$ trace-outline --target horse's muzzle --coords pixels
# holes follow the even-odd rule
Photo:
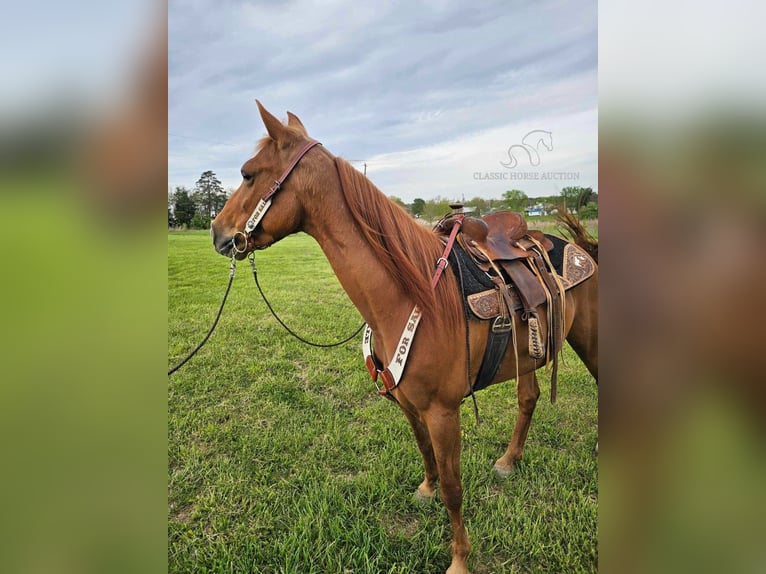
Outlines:
[[[220,254],[227,257],[235,256],[236,259],[240,260],[245,258],[248,252],[252,250],[252,243],[251,238],[247,236],[244,232],[239,231],[232,235],[226,234],[216,234],[213,229],[213,241],[216,251]]]
[[[214,233],[213,236],[213,241],[215,249],[219,254],[226,256],[231,256],[233,249],[232,236],[221,234],[223,235],[218,235]]]

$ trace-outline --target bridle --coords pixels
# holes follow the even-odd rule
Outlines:
[[[237,231],[232,239],[232,248],[237,253],[246,253],[250,235],[256,228],[272,204],[272,199],[292,172],[299,162],[306,154],[309,150],[318,145],[322,145],[320,141],[310,140],[303,145],[291,162],[285,169],[280,177],[274,181],[272,185],[266,193],[260,199],[249,219],[247,220],[244,231]],[[238,243],[241,237],[241,249]]]
[[[181,361],[168,371],[168,376],[173,374],[198,352],[211,336],[220,318],[235,276],[236,262],[235,254],[246,253],[249,241],[249,237],[263,218],[272,203],[272,199],[296,166],[309,150],[318,145],[322,145],[319,141],[309,140],[301,148],[279,178],[275,180],[267,192],[259,201],[245,226],[245,230],[236,232],[232,240],[232,246],[234,253],[231,258],[228,284],[214,322],[201,342]],[[335,347],[346,343],[358,335],[365,326],[365,322],[350,336],[340,341],[333,343],[317,343],[309,341],[298,335],[281,320],[272,307],[265,295],[258,280],[256,267],[253,253],[251,252],[248,257],[255,283],[269,310],[278,322],[294,337],[304,343],[312,346],[324,348]],[[238,237],[242,238],[243,243],[241,249],[238,244]]]
[[[259,201],[250,217],[246,223],[244,232],[239,230],[232,239],[233,250],[237,253],[243,253],[247,251],[249,237],[263,218],[272,203],[272,199],[302,158],[315,146],[322,145],[319,141],[309,140],[301,148],[279,178],[275,181],[267,192]],[[296,333],[279,317],[268,300],[259,283],[254,255],[251,251],[248,256],[248,261],[251,267],[256,287],[272,315],[289,334],[305,344],[316,347],[327,348],[338,346],[348,342],[360,333],[365,324],[363,323],[352,335],[334,343],[318,343],[307,340]],[[245,245],[240,249],[237,243],[237,238],[241,236]]]

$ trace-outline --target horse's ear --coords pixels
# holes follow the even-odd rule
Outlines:
[[[260,114],[266,128],[268,134],[274,141],[282,141],[285,134],[285,128],[278,118],[277,118],[267,111],[260,101],[256,100]]]
[[[298,117],[294,114],[289,111],[287,113],[288,120],[287,125],[296,129],[303,133],[304,135],[308,136],[307,130]]]

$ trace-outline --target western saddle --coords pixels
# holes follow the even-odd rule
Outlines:
[[[521,214],[507,211],[491,213],[480,219],[462,215],[462,205],[452,205],[453,211],[437,223],[434,230],[445,238],[461,217],[462,225],[456,241],[495,285],[497,317],[491,317],[488,340],[481,367],[471,390],[478,390],[490,384],[496,375],[507,349],[509,339],[513,342],[518,380],[519,354],[517,335],[520,321],[526,324],[529,338],[528,353],[535,361],[546,358],[546,363],[553,362],[551,381],[551,401],[555,403],[558,356],[564,341],[564,288],[550,262],[547,252],[553,248],[553,243],[540,231],[528,229],[526,221]],[[537,308],[546,303],[547,328],[544,342]]]

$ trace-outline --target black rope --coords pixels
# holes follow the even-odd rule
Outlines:
[[[335,343],[316,343],[305,339],[297,334],[284,323],[276,313],[264,293],[260,285],[257,274],[257,270],[252,252],[248,258],[253,272],[254,280],[257,288],[266,305],[273,316],[286,331],[298,340],[310,346],[322,348],[329,348],[339,346],[350,341],[358,335],[365,326],[364,322],[353,334],[346,338]]]
[[[168,376],[172,375],[175,372],[193,357],[198,352],[211,336],[220,318],[232,284],[235,273],[235,260],[232,258],[230,269],[228,285],[227,286],[222,301],[215,319],[208,332],[203,339],[184,359],[171,369],[168,372]]]
[[[350,341],[360,333],[366,324],[364,323],[350,336],[338,342],[329,344],[317,343],[309,341],[298,335],[283,322],[276,313],[265,295],[259,283],[254,258],[252,255],[249,259],[253,272],[255,283],[261,296],[272,314],[279,323],[287,332],[300,341],[311,346],[323,348],[329,348],[339,346]],[[168,371],[168,376],[173,374],[190,360],[205,344],[212,334],[218,323],[230,291],[235,273],[235,260],[232,259],[228,283],[221,303],[214,321],[208,332],[200,343],[180,362]]]

